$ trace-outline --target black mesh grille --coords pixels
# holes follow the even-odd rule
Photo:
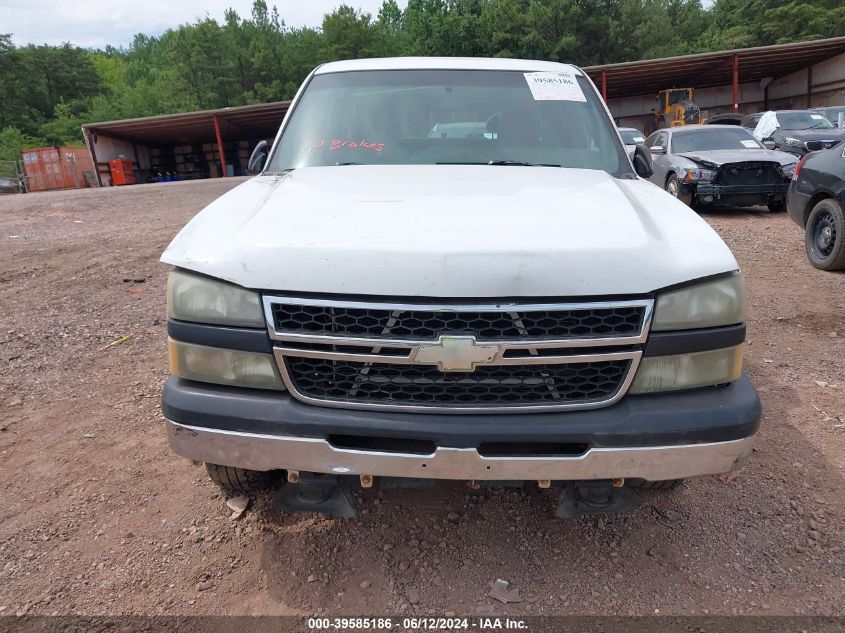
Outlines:
[[[434,366],[351,362],[288,357],[286,361],[289,375],[298,392],[307,397],[323,400],[335,400],[388,405],[445,406],[516,406],[551,404],[587,403],[606,400],[615,395],[623,383],[631,361],[621,360],[584,363],[510,366],[484,366],[467,373],[442,373]]]
[[[817,151],[830,148],[839,142],[835,140],[817,140],[813,141],[806,141],[806,147],[808,151]]]
[[[640,333],[644,314],[643,306],[625,306],[584,309],[537,311],[516,313],[502,312],[453,312],[412,310],[394,311],[383,309],[289,305],[273,303],[272,310],[275,328],[279,331],[342,336],[379,337],[400,337],[418,339],[433,339],[443,333],[472,334],[483,340],[531,338],[576,338],[636,336]]]
[[[786,182],[777,163],[736,163],[723,165],[718,172],[715,183],[721,185],[753,185],[776,184]]]

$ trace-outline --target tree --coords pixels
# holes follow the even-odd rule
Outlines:
[[[408,41],[403,27],[404,23],[403,13],[395,0],[385,0],[380,8],[375,25],[377,32],[378,48],[375,52],[378,57],[399,56],[405,54],[408,49]]]
[[[90,53],[84,49],[66,43],[60,46],[29,46],[24,49],[24,65],[27,71],[28,84],[35,107],[45,120],[51,118],[60,103],[77,104],[99,93],[101,89],[101,81],[92,62]]]
[[[370,57],[375,56],[375,52],[378,48],[375,43],[378,32],[374,25],[370,14],[361,12],[347,5],[342,5],[330,13],[325,15],[322,24],[322,59],[327,61]]]
[[[41,126],[40,131],[40,136],[44,138],[47,145],[84,145],[84,141],[81,130],[82,119],[74,114],[69,104],[60,101],[56,106],[53,118],[49,121]]]
[[[20,154],[22,150],[39,146],[44,144],[43,140],[37,138],[24,133],[23,131],[17,128],[9,126],[0,130],[0,160],[13,161],[21,160]]]

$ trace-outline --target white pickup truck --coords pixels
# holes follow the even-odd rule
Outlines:
[[[211,477],[226,488],[248,491],[278,480],[282,508],[351,515],[347,488],[432,479],[523,483],[562,488],[559,516],[626,510],[636,506],[634,487],[667,487],[680,478],[729,472],[746,463],[759,424],[760,402],[742,368],[744,280],[728,247],[697,214],[649,181],[651,155],[640,145],[629,160],[608,110],[587,75],[576,67],[548,62],[498,59],[399,58],[335,62],[318,67],[303,83],[271,148],[259,147],[253,156],[259,175],[222,196],[187,223],[161,258],[173,267],[168,282],[169,377],[161,399],[171,448],[180,455],[206,463]]]

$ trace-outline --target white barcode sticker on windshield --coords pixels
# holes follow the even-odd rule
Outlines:
[[[821,120],[825,118],[823,115],[817,114],[810,114],[811,118],[815,120]]]
[[[586,98],[574,74],[566,72],[535,72],[531,73],[523,73],[531,91],[534,100],[543,101],[547,100],[558,101],[575,101],[586,102]]]
[[[756,141],[752,140],[741,140],[741,142],[745,147],[750,148],[759,148],[759,146]]]

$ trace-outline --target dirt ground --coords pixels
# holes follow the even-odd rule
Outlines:
[[[358,520],[280,515],[260,497],[240,520],[231,520],[223,499],[200,468],[168,451],[158,399],[166,375],[165,268],[157,259],[169,240],[194,213],[240,180],[221,180],[1,197],[0,207],[0,614],[521,614],[845,614],[845,481],[845,275],[817,272],[806,262],[801,232],[785,215],[731,210],[706,216],[732,248],[745,272],[750,294],[746,367],[764,402],[764,421],[752,463],[732,481],[699,478],[672,492],[651,493],[639,510],[629,515],[561,521],[553,519],[555,495],[549,491],[485,490],[474,493],[461,484],[440,485],[429,491],[364,493]],[[498,577],[518,588],[524,601],[503,606],[486,595]]]

